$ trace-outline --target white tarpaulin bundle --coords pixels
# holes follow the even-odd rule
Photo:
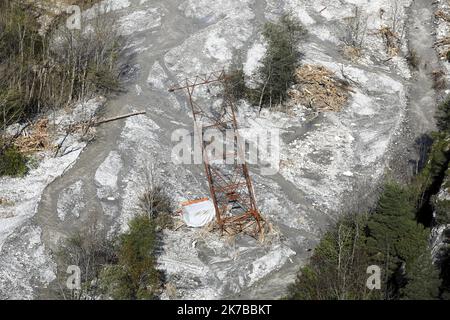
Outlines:
[[[215,211],[213,203],[207,199],[198,200],[189,202],[182,204],[183,207],[182,212],[182,217],[184,221],[188,226],[193,227],[202,227],[209,223],[214,219],[215,215]]]

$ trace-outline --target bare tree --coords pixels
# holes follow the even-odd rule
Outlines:
[[[3,129],[16,121],[28,118],[43,111],[52,110],[63,107],[78,100],[83,100],[98,92],[107,93],[120,87],[119,79],[118,62],[123,44],[122,40],[113,26],[115,17],[112,13],[98,15],[90,21],[84,21],[82,30],[70,30],[62,25],[53,27],[43,35],[39,33],[39,25],[36,19],[14,1],[0,2],[0,125]]]
[[[117,262],[116,245],[113,240],[118,238],[115,235],[108,238],[103,230],[97,223],[93,223],[92,226],[85,230],[74,233],[73,235],[62,241],[60,248],[56,254],[58,262],[58,281],[60,293],[64,299],[94,299],[99,292],[97,281],[103,267]],[[79,267],[81,271],[81,289],[68,290],[65,285],[66,276],[66,268],[70,265],[74,265]]]
[[[368,21],[368,17],[366,13],[359,7],[355,6],[353,10],[353,16],[344,19],[344,26],[343,35],[340,40],[347,46],[362,49],[364,44],[365,38],[367,33]]]

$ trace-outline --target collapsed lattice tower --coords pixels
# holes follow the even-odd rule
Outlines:
[[[238,124],[236,118],[236,111],[233,99],[229,93],[233,85],[224,70],[204,75],[200,75],[190,79],[186,79],[184,83],[170,88],[169,92],[180,90],[186,90],[194,121],[195,133],[201,142],[202,156],[211,196],[215,209],[217,223],[223,232],[234,234],[246,231],[255,235],[261,232],[263,220],[257,208],[252,184],[247,163],[244,158],[244,147],[238,133]],[[205,131],[209,129],[216,129],[220,131],[223,137],[231,137],[225,143],[232,146],[226,151],[233,150],[232,161],[229,161],[231,154],[221,155],[219,159],[207,152],[207,142],[203,139]],[[215,95],[214,104],[210,98]]]

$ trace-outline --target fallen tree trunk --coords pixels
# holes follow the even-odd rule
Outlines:
[[[146,114],[146,111],[139,111],[141,112],[136,112],[123,115],[115,117],[102,120],[97,121],[92,124],[95,126],[97,126],[102,124],[119,120],[130,117],[140,115]]]
[[[139,111],[141,112],[136,112],[118,116],[101,120],[95,120],[94,117],[87,121],[69,125],[66,129],[66,135],[58,146],[56,151],[54,155],[56,157],[63,145],[67,137],[72,133],[78,130],[81,130],[83,136],[87,135],[91,127],[92,128],[98,126],[102,124],[111,122],[123,119],[134,116],[146,114],[146,111]]]

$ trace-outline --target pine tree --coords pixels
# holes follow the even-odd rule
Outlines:
[[[400,287],[404,285],[404,273],[401,266],[409,266],[414,262],[419,254],[427,250],[428,231],[421,225],[415,221],[415,209],[409,191],[395,183],[387,183],[383,192],[379,200],[377,209],[369,219],[368,226],[367,250],[373,261],[381,267],[384,271],[384,288],[387,299],[396,296]]]
[[[147,215],[138,215],[129,222],[129,231],[121,236],[117,264],[108,266],[103,270],[100,278],[102,289],[106,294],[114,299],[155,299],[160,283],[160,273],[156,268],[155,248],[156,236],[156,232],[154,220]]]
[[[447,132],[449,132],[450,126],[450,98],[449,96],[446,100],[439,105],[436,114],[436,119],[437,125],[440,131]]]
[[[406,262],[413,261],[417,254],[417,249],[422,249],[427,247],[427,231],[414,220],[415,216],[415,210],[407,190],[396,184],[392,183],[388,183],[385,187],[384,191],[380,198],[376,212],[370,218],[368,224],[369,237],[367,243],[373,254],[381,253],[384,255],[389,254],[394,257]]]
[[[424,300],[437,299],[439,295],[439,288],[441,281],[439,278],[439,273],[437,269],[433,264],[430,252],[426,249],[414,262],[408,269],[407,265],[407,285],[401,291],[401,295],[402,299],[415,300]]]
[[[268,23],[264,26],[263,35],[267,43],[267,51],[265,56],[262,61],[262,65],[259,71],[260,77],[262,82],[257,90],[252,99],[255,104],[259,104],[260,107],[274,105],[280,103],[286,99],[288,90],[295,80],[295,70],[298,65],[302,55],[297,47],[301,36],[305,34],[304,28],[289,15],[284,15],[278,23]]]
[[[367,278],[366,270],[369,265],[365,251],[364,242],[364,230],[366,218],[362,215],[353,214],[343,216],[338,222],[335,227],[324,235],[320,243],[315,250],[309,265],[301,269],[296,281],[289,289],[289,298],[299,300],[344,300],[367,299],[373,296],[373,292],[369,292],[365,286]]]

